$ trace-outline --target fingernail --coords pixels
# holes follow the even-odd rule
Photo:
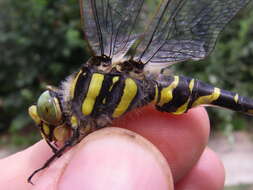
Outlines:
[[[108,189],[113,190],[130,190],[143,190],[141,189],[150,190],[166,190],[173,190],[173,185],[172,176],[168,165],[162,154],[148,141],[142,137],[128,130],[116,128],[106,128],[95,132],[86,137],[76,148],[77,150],[73,154],[69,162],[62,172],[62,174],[58,181],[57,189],[62,190],[66,190],[73,189],[77,190],[81,189],[94,190],[104,190]]]

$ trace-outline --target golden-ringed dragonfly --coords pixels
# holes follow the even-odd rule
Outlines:
[[[133,109],[153,103],[159,111],[175,114],[182,114],[194,107],[201,105],[211,105],[218,106],[253,115],[253,100],[239,95],[207,84],[196,79],[180,76],[172,76],[164,72],[173,64],[190,60],[201,60],[208,56],[214,47],[218,36],[225,26],[250,0],[160,0],[150,22],[145,21],[147,10],[147,0],[80,0],[80,9],[85,37],[92,52],[91,58],[84,63],[79,71],[67,77],[58,88],[49,87],[38,99],[37,104],[29,107],[29,114],[40,128],[41,134],[52,150],[54,154],[43,166],[32,173],[28,180],[31,184],[32,177],[38,172],[49,166],[51,162],[63,154],[65,150],[77,144],[88,134],[98,129],[108,126],[114,118],[118,118]],[[59,147],[55,144],[60,143],[64,145]],[[140,30],[145,26],[146,30]]]

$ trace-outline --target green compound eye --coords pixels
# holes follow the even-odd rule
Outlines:
[[[60,107],[59,102],[57,98],[50,95],[49,91],[48,90],[44,92],[43,92],[39,98],[37,104],[37,111],[39,116],[43,121],[48,123],[49,124],[56,125],[61,123],[62,116],[62,112]]]

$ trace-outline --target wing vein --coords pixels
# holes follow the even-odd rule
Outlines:
[[[99,42],[101,53],[101,55],[104,55],[104,51],[103,38],[102,34],[99,20],[97,10],[96,4],[96,0],[91,0],[90,3],[91,1],[91,5],[92,9],[95,22],[98,34]]]
[[[163,16],[164,16],[165,13],[168,6],[171,1],[172,0],[168,0],[165,7],[164,8],[162,12],[162,15],[160,16],[155,28],[152,34],[150,39],[149,40],[147,45],[144,50],[141,54],[139,58],[139,61],[141,61],[141,59],[146,52],[149,47],[150,46],[152,42],[156,32],[158,28],[158,26],[159,26]]]
[[[175,24],[175,22],[171,22],[171,20],[174,20],[180,10],[183,6],[186,1],[184,1],[186,0],[180,1],[177,6],[176,9],[175,8],[172,14],[172,17],[171,15],[166,23],[166,25],[171,24]],[[160,46],[154,53],[145,63],[145,64],[151,60],[160,50],[164,45],[165,44],[166,44],[168,39],[170,36],[172,31],[170,30],[167,35],[164,41]]]

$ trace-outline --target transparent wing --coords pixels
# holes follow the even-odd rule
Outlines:
[[[101,56],[105,55],[111,58],[119,57],[123,57],[128,50],[138,37],[140,35],[134,35],[137,33],[138,27],[137,23],[139,15],[143,6],[144,0],[80,0],[80,5],[83,24],[83,28],[85,35],[86,39],[90,46],[96,56]]]
[[[160,6],[160,10],[156,15],[150,25],[149,29],[148,29],[144,38],[138,46],[136,52],[134,60],[148,64],[144,67],[161,67],[163,68],[171,64],[187,60],[199,60],[204,58],[211,52],[214,47],[218,34],[222,31],[225,26],[241,8],[245,6],[250,0],[164,0]]]

